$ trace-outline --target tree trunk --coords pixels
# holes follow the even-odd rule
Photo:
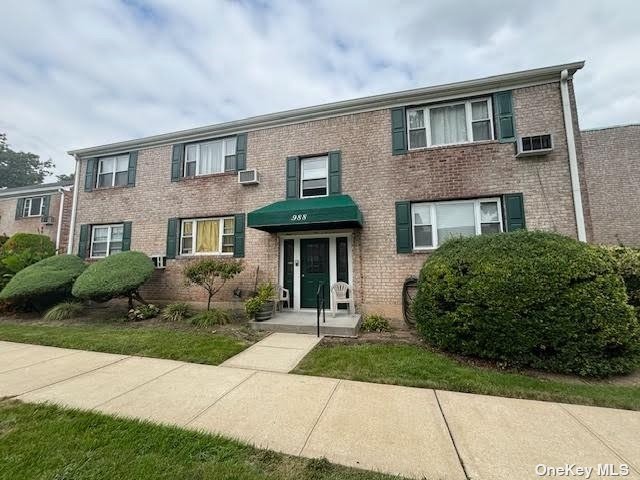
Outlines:
[[[211,310],[210,309],[211,300],[213,295],[211,294],[209,294],[208,299],[207,307],[207,311]]]
[[[132,294],[132,297],[136,299],[139,303],[146,305],[148,305],[148,302],[143,299],[140,294],[137,291]]]

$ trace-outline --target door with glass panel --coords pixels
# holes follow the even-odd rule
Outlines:
[[[300,285],[301,289],[300,296],[300,304],[301,308],[316,308],[316,297],[319,285],[322,283],[326,302],[329,302],[329,238],[318,238],[316,239],[300,239],[300,258],[301,262],[300,277]]]

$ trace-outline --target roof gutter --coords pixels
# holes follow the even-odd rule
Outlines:
[[[573,122],[572,113],[568,85],[568,81],[571,75],[567,69],[561,71],[560,81],[561,95],[568,150],[570,173],[573,199],[577,230],[578,236],[578,240],[585,242],[587,241],[580,183],[576,149]]]
[[[70,223],[68,244],[67,247],[67,254],[72,254],[73,250],[74,237],[75,231],[76,217],[79,189],[80,165],[81,160],[78,155],[74,155],[76,161],[74,177],[74,185],[73,192],[72,209]]]
[[[84,157],[123,153],[134,150],[178,143],[201,140],[217,136],[222,136],[345,115],[408,105],[458,98],[472,95],[493,93],[497,91],[526,86],[557,82],[559,73],[566,70],[571,74],[584,67],[584,61],[517,72],[460,82],[390,93],[343,101],[252,117],[246,119],[228,122],[133,140],[80,149],[70,150],[69,154]]]

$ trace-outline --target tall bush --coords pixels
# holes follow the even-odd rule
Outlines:
[[[628,300],[629,304],[636,308],[637,313],[640,313],[640,250],[633,248],[619,247],[604,247],[612,256],[617,266],[618,272],[624,281],[628,296]]]
[[[111,255],[92,264],[79,276],[73,287],[72,292],[75,297],[82,299],[87,299],[102,302],[121,297],[129,299],[129,309],[133,308],[133,300],[135,299],[142,303],[146,303],[139,294],[139,288],[150,279],[154,271],[154,265],[151,259],[142,252],[128,251]]]
[[[44,259],[19,271],[9,282],[0,293],[0,300],[15,303],[30,303],[37,307],[49,304],[70,297],[73,283],[81,274],[85,268],[85,264],[79,257],[72,255],[59,255]]]
[[[6,284],[12,276],[28,266],[36,263],[55,254],[55,245],[48,236],[36,234],[24,233],[17,233],[6,240],[0,249],[0,288]]]
[[[431,344],[449,351],[502,361],[512,365],[583,375],[603,376],[626,373],[638,366],[640,359],[640,324],[628,302],[624,284],[611,257],[605,250],[555,234],[523,231],[511,233],[450,240],[432,254],[422,267],[416,299],[413,306],[419,330]]]

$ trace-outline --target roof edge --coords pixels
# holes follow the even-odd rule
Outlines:
[[[213,136],[221,136],[308,121],[406,105],[421,102],[432,101],[445,97],[454,98],[493,90],[513,88],[532,83],[546,83],[559,80],[560,73],[566,69],[571,76],[584,67],[585,61],[569,63],[497,75],[476,79],[371,96],[288,110],[238,120],[119,142],[86,148],[70,150],[68,154],[83,157],[119,153],[139,149],[204,139]]]
[[[54,192],[62,188],[73,187],[73,182],[55,182],[57,183],[42,184],[19,187],[15,187],[3,189],[0,189],[0,198],[18,197],[35,193],[37,194],[50,192]]]

